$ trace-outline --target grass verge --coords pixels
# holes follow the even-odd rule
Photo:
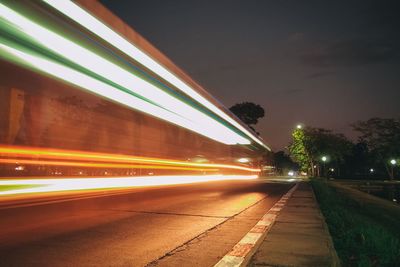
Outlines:
[[[387,222],[383,222],[381,218],[376,218],[376,211],[373,212],[366,206],[352,198],[350,194],[345,194],[325,181],[315,179],[311,181],[322,212],[328,225],[334,244],[335,248],[343,266],[399,266],[400,262],[400,237],[398,231],[394,232],[394,227],[388,227]]]

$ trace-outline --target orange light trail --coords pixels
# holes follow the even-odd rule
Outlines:
[[[167,169],[170,167],[175,166],[175,168],[190,168],[198,170],[223,169],[232,169],[252,172],[256,173],[261,171],[260,169],[234,165],[225,164],[197,163],[176,160],[155,158],[133,156],[117,154],[100,153],[69,150],[42,148],[23,147],[11,146],[0,146],[0,157],[8,157],[8,159],[0,159],[0,162],[7,163],[15,163],[19,162],[24,164],[47,165],[57,165],[56,162],[61,163],[58,165],[67,166],[103,167],[124,168],[135,168],[135,166],[145,166],[139,168],[162,168]],[[35,160],[18,159],[20,157],[24,158],[28,157],[35,158]],[[56,161],[43,160],[41,159],[51,159]],[[90,160],[90,164],[86,162]],[[100,163],[92,163],[94,162],[102,162]]]
[[[37,165],[61,166],[85,167],[112,168],[131,168],[152,169],[156,169],[179,170],[185,170],[206,171],[216,171],[219,169],[212,169],[184,167],[167,166],[157,165],[148,165],[128,164],[106,163],[97,163],[81,162],[59,161],[32,160],[18,159],[0,159],[0,163],[10,164],[14,164],[18,161],[18,164]]]

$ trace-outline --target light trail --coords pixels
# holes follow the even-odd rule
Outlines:
[[[60,161],[38,160],[29,160],[23,159],[16,158],[12,159],[0,159],[0,163],[9,164],[14,164],[18,161],[18,164],[29,165],[54,166],[82,167],[97,168],[123,168],[146,169],[152,169],[175,170],[183,170],[204,171],[218,171],[219,169],[204,168],[184,167],[171,166],[159,165],[147,165],[129,164],[107,163],[96,163],[82,162]]]
[[[57,165],[55,164],[49,164],[50,161],[42,159],[54,159],[60,162],[61,165],[66,166],[84,166],[77,164],[86,163],[101,162],[100,164],[108,164],[109,167],[116,166],[113,168],[134,168],[135,164],[141,164],[144,166],[154,166],[158,168],[166,167],[186,168],[190,168],[194,170],[209,170],[209,171],[225,169],[247,171],[257,173],[261,171],[259,168],[251,168],[243,166],[224,164],[202,163],[190,162],[178,160],[143,157],[116,154],[100,153],[80,151],[59,149],[47,148],[34,148],[28,147],[6,146],[0,146],[0,157],[8,157],[5,159],[0,159],[0,162],[7,163],[23,163],[23,160],[30,160],[32,165],[33,164],[41,165],[39,164]],[[91,167],[108,167],[106,166],[93,166]],[[63,165],[61,163],[68,164],[72,165]],[[31,157],[28,159],[23,159],[27,157]],[[36,159],[36,163],[32,162]],[[116,167],[118,163],[120,167]]]
[[[239,129],[260,145],[270,150],[261,140],[248,130],[200,94],[193,89],[180,79],[159,63],[146,54],[133,44],[92,15],[78,5],[71,1],[47,0],[43,0],[48,4],[96,35],[122,52],[134,60],[140,63],[173,85],[177,88],[191,97],[233,125]]]
[[[128,104],[129,107],[145,112],[157,117],[168,121],[222,143],[231,145],[236,144],[250,144],[249,140],[230,128],[186,103],[181,101],[148,82],[134,75],[130,72],[83,47],[43,27],[4,5],[0,3],[0,17],[8,24],[6,29],[13,31],[16,36],[20,35],[31,42],[35,45],[46,49],[59,56],[66,59],[95,74],[100,76],[108,81],[125,89],[124,97],[117,97],[113,95],[115,91],[121,90],[112,86],[107,87],[113,91],[104,94],[103,90],[93,89],[100,86],[104,88],[104,84],[95,79],[91,79],[85,75],[59,64],[6,45],[3,43],[2,48],[7,52],[12,54],[37,69],[97,93],[127,106],[127,101],[123,98],[130,94],[136,97],[136,102],[142,102],[146,101],[155,103],[161,107],[157,112],[150,112],[150,108],[147,107],[142,109],[143,103],[138,106],[136,105]],[[87,85],[88,82],[97,83],[96,87],[90,89]],[[180,116],[172,116],[177,113]],[[56,72],[52,67],[58,70]]]
[[[181,126],[184,125],[188,128],[192,127],[193,123],[184,119],[176,114],[167,111],[157,106],[121,91],[116,89],[108,84],[102,82],[89,76],[72,69],[56,63],[11,47],[6,44],[2,44],[0,38],[0,49],[5,53],[1,53],[0,55],[4,57],[8,57],[8,54],[15,58],[9,58],[11,61],[16,62],[29,68],[33,68],[70,83],[94,93],[130,107],[133,107],[138,110]]]
[[[30,179],[0,180],[0,187],[3,186],[28,185],[33,187],[29,188],[23,188],[0,191],[0,196],[8,196],[22,194],[44,193],[66,191],[105,189],[130,188],[152,186],[173,185],[215,181],[238,180],[249,180],[258,178],[258,175],[249,175],[245,176],[233,175],[201,175],[197,176],[193,175],[183,175],[181,176],[164,176],[126,177],[98,178],[94,177],[90,178],[68,178],[46,179]]]

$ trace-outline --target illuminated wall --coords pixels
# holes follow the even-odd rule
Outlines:
[[[0,162],[3,175],[53,175],[59,173],[65,175],[131,175],[150,174],[194,173],[198,174],[252,172],[249,168],[258,169],[261,158],[270,150],[259,137],[240,122],[204,90],[156,49],[96,1],[79,1],[79,5],[68,1],[40,1],[1,1],[0,6],[0,91]],[[94,164],[91,158],[67,158],[62,160],[39,154],[37,148],[47,151],[79,151],[80,155],[91,152],[138,157],[176,160],[172,165],[181,165],[184,161],[194,165],[176,168],[144,163],[128,166],[129,162],[110,162],[103,160]],[[195,164],[221,164],[218,166],[195,166]],[[234,165],[242,168],[233,168],[222,164]]]

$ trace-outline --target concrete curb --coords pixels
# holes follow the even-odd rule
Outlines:
[[[262,218],[237,244],[233,247],[231,251],[222,258],[214,267],[233,267],[246,266],[262,242],[273,225],[278,215],[297,188],[298,187],[298,183],[290,189],[286,194],[282,196],[280,200],[274,204],[274,205]]]

